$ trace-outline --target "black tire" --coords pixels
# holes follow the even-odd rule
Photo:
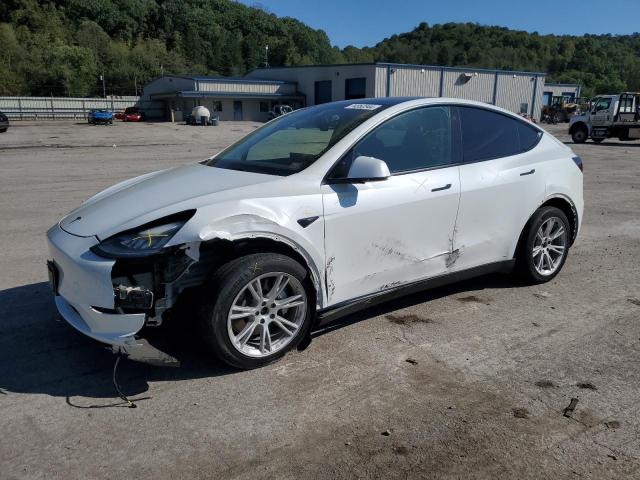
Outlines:
[[[598,144],[604,141],[604,138],[593,138],[594,143],[597,143]]]
[[[585,143],[588,137],[588,131],[586,127],[580,126],[576,127],[572,133],[572,139],[574,143],[578,144]]]
[[[1,128],[0,131],[0,133],[4,133],[7,132],[8,128]]]
[[[247,370],[264,366],[281,358],[289,351],[295,348],[306,335],[311,327],[315,298],[307,270],[295,260],[282,254],[272,253],[247,255],[231,261],[221,266],[204,286],[202,304],[200,311],[200,323],[205,343],[218,358],[235,368]],[[251,280],[270,272],[283,272],[294,276],[303,286],[307,299],[303,322],[289,343],[271,355],[256,358],[242,353],[232,343],[227,330],[227,318],[235,298]]]
[[[520,279],[529,284],[538,284],[545,283],[553,279],[562,269],[567,257],[571,241],[571,231],[569,222],[565,214],[558,208],[549,206],[538,209],[530,219],[522,233],[516,256],[516,273]],[[538,272],[534,264],[533,253],[534,244],[538,230],[545,221],[555,217],[562,223],[566,237],[564,254],[555,270],[551,273],[544,275]]]

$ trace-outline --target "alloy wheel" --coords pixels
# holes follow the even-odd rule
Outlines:
[[[285,348],[294,338],[303,325],[307,309],[307,295],[300,281],[292,275],[284,272],[271,272],[253,279],[244,286],[234,300],[228,314],[227,329],[232,345],[240,352],[245,355],[259,358],[271,355]]]
[[[553,274],[560,266],[567,250],[567,232],[563,222],[557,217],[550,217],[541,224],[536,234],[532,251],[533,265],[537,272],[543,276],[548,276]]]

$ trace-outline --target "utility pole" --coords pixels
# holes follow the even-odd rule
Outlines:
[[[162,63],[160,67],[161,71],[161,77],[164,77],[164,69]]]
[[[134,96],[138,97],[137,82],[137,77],[138,76],[134,75],[134,84],[135,94]]]
[[[269,48],[268,45],[265,45],[265,68],[269,68],[268,57],[268,52]]]
[[[102,81],[103,94],[103,98],[106,98],[106,92],[105,79],[104,70],[100,76],[100,80]]]

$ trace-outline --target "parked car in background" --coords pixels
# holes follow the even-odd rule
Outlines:
[[[4,114],[5,113],[0,112],[0,133],[3,133],[7,131],[10,125],[8,117]]]
[[[138,107],[127,107],[123,113],[123,121],[128,122],[139,122],[143,120],[143,112],[140,111]]]
[[[169,316],[180,318],[179,304],[198,307],[199,322],[178,322],[185,329],[197,324],[209,349],[230,365],[245,369],[269,364],[308,338],[311,329],[345,314],[398,296],[492,272],[516,272],[526,283],[546,283],[560,272],[580,228],[583,210],[582,160],[567,146],[535,125],[506,110],[478,102],[455,99],[390,97],[328,103],[296,111],[273,120],[204,162],[151,173],[117,184],[85,201],[48,231],[50,279],[58,311],[77,330],[136,358],[140,329],[159,325]]]
[[[111,125],[113,122],[113,114],[110,110],[104,109],[90,109],[88,116],[88,124],[106,124]]]
[[[125,115],[124,110],[120,110],[115,112],[114,117],[117,121],[118,120],[124,121]]]

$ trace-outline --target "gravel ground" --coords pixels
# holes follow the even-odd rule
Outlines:
[[[544,286],[520,287],[504,276],[491,276],[410,296],[348,318],[316,335],[307,351],[293,353],[277,364],[250,372],[234,372],[210,358],[190,335],[169,329],[156,333],[174,340],[173,353],[183,361],[180,369],[159,368],[123,361],[118,376],[124,391],[137,400],[138,409],[130,409],[114,396],[110,375],[114,359],[109,352],[57,320],[46,280],[44,231],[86,197],[122,179],[177,164],[198,161],[258,126],[243,121],[207,128],[167,124],[118,124],[108,128],[68,122],[17,123],[0,137],[0,219],[0,378],[1,478],[214,478],[521,478],[640,478],[640,322],[640,185],[640,143],[610,142],[572,146],[584,158],[586,212],[582,231],[560,276]],[[572,418],[562,416],[572,397],[579,400]],[[566,124],[551,129],[567,142]]]

